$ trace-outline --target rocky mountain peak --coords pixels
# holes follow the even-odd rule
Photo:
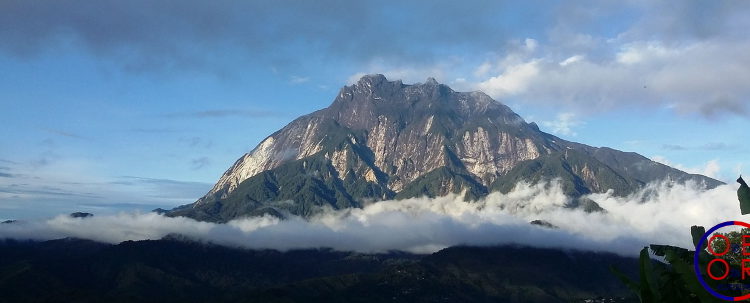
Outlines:
[[[376,86],[382,83],[387,82],[389,81],[387,79],[384,75],[380,74],[370,74],[362,76],[356,83],[358,85],[372,86]]]
[[[438,83],[434,78],[428,78],[426,82],[406,85],[399,80],[395,81],[390,81],[380,74],[363,76],[356,84],[342,88],[333,103],[321,113],[348,127],[358,129],[369,129],[384,117],[390,121],[402,125],[411,124],[430,117],[443,120],[452,127],[460,127],[467,122],[478,119],[488,120],[493,123],[521,125],[525,122],[509,108],[481,92],[456,92],[446,85]]]
[[[714,185],[719,182],[706,177],[691,175],[654,162],[640,155],[566,141],[541,131],[537,125],[527,123],[508,107],[482,92],[457,92],[429,77],[424,83],[406,85],[399,81],[390,81],[380,74],[362,76],[355,84],[343,87],[329,107],[298,118],[265,139],[228,169],[210,192],[193,204],[170,211],[168,215],[185,215],[204,220],[224,221],[241,216],[267,214],[279,215],[284,211],[304,216],[311,215],[322,205],[337,208],[355,207],[366,201],[423,196],[436,196],[462,192],[472,200],[493,191],[509,191],[520,181],[535,183],[561,178],[565,192],[577,198],[589,193],[613,190],[617,194],[631,193],[645,183],[669,177],[678,180],[697,180]]]

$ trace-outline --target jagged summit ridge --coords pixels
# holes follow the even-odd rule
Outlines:
[[[373,153],[375,165],[402,176],[390,182],[389,189],[397,191],[403,187],[402,183],[411,181],[422,173],[417,164],[426,165],[429,170],[447,165],[449,160],[443,150],[446,139],[459,139],[462,143],[457,147],[469,153],[468,160],[476,171],[492,171],[479,166],[491,152],[482,153],[482,140],[488,140],[486,131],[482,128],[463,134],[455,134],[447,130],[464,127],[466,123],[477,119],[478,115],[487,115],[487,122],[502,125],[525,126],[523,119],[508,108],[481,92],[459,93],[444,85],[440,85],[432,78],[424,84],[406,85],[399,81],[389,81],[382,75],[365,75],[354,85],[343,87],[332,105],[325,109],[299,118],[278,132],[266,138],[253,150],[238,160],[223,176],[207,196],[219,193],[222,198],[235,189],[240,182],[259,173],[276,167],[285,161],[301,159],[321,151],[323,147],[322,142],[330,135],[320,131],[330,123],[337,124],[353,131],[364,131],[361,139]],[[521,145],[525,152],[519,156],[523,160],[534,158],[538,153],[537,148],[524,141],[511,141],[509,135],[494,141],[508,141],[500,145],[503,153]],[[423,153],[421,160],[407,159],[415,152]],[[398,154],[402,154],[396,161],[387,161]],[[357,136],[352,136],[353,144],[357,144]],[[340,152],[328,156],[336,158],[340,156]],[[509,165],[515,161],[503,161]]]
[[[421,196],[436,196],[465,191],[467,198],[477,198],[495,190],[508,191],[519,181],[537,182],[553,178],[561,178],[566,191],[572,196],[613,189],[618,194],[626,194],[655,179],[673,176],[677,179],[697,178],[714,186],[718,181],[706,177],[690,175],[654,162],[640,155],[569,142],[540,131],[536,124],[527,122],[505,105],[480,92],[457,92],[431,78],[422,83],[408,85],[400,81],[389,81],[384,75],[366,75],[354,84],[343,87],[329,107],[298,118],[260,142],[257,147],[237,160],[223,175],[210,192],[193,204],[173,210],[170,215],[185,215],[204,220],[223,221],[242,216],[284,212],[308,216],[321,206],[328,205],[336,208],[357,207],[364,201]]]
[[[451,117],[458,122],[463,123],[483,115],[497,123],[522,123],[523,119],[506,106],[494,100],[483,92],[456,92],[446,85],[440,84],[433,78],[429,78],[426,82],[409,85],[403,84],[401,80],[389,81],[382,75],[366,75],[355,84],[342,88],[331,106],[325,109],[321,113],[348,127],[357,128],[368,128],[377,123],[378,115],[398,120],[404,124],[412,123],[414,119],[432,116],[436,113]]]

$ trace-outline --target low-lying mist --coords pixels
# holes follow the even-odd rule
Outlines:
[[[0,224],[0,238],[45,240],[68,237],[75,237],[116,244],[128,240],[159,239],[170,234],[180,234],[199,241],[244,248],[265,248],[282,250],[325,247],[341,250],[365,252],[380,252],[399,250],[417,253],[429,253],[453,245],[486,245],[515,244],[570,249],[605,251],[625,255],[636,255],[640,248],[651,243],[668,244],[688,247],[692,244],[689,230],[691,225],[711,226],[727,220],[741,220],[735,187],[727,184],[707,191],[695,183],[675,184],[666,182],[654,183],[627,197],[616,197],[608,193],[588,195],[607,211],[590,213],[565,207],[570,201],[563,193],[558,181],[533,185],[520,183],[508,194],[494,193],[478,201],[465,202],[460,194],[436,198],[418,198],[377,202],[358,209],[326,210],[309,220],[293,216],[283,220],[267,216],[235,220],[225,224],[201,222],[186,218],[172,218],[153,213],[122,213],[113,215],[78,218],[62,215],[50,219]],[[533,220],[544,220],[560,228],[555,229],[529,224]]]

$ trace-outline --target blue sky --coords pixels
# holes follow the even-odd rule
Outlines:
[[[328,106],[340,87],[365,74],[378,73],[410,83],[423,82],[428,76],[461,91],[482,90],[550,133],[578,142],[636,152],[687,171],[703,173],[728,182],[747,169],[750,80],[750,4],[743,1],[462,1],[308,1],[92,1],[74,0],[50,1],[11,0],[0,3],[0,113],[4,126],[0,130],[0,219],[40,217],[75,211],[104,213],[136,209],[168,208],[194,201],[201,196],[238,157],[252,149],[259,141],[298,116]]]

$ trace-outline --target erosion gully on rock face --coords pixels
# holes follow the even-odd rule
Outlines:
[[[420,196],[436,196],[465,192],[465,199],[475,199],[494,191],[509,192],[518,181],[537,182],[559,178],[566,194],[576,198],[589,193],[613,190],[615,195],[627,195],[649,182],[669,178],[678,182],[692,180],[711,188],[723,183],[705,176],[689,174],[654,161],[635,153],[595,147],[564,140],[541,131],[535,123],[528,123],[506,106],[481,92],[457,92],[431,78],[424,83],[408,85],[398,81],[389,81],[382,75],[366,75],[353,85],[343,87],[329,107],[298,118],[265,139],[249,153],[245,154],[230,167],[207,194],[194,203],[177,208],[167,213],[171,216],[186,216],[201,220],[224,222],[241,216],[269,214],[281,216],[284,212],[309,217],[326,204],[336,209],[360,206],[361,202]],[[585,201],[588,206],[595,201]]]

